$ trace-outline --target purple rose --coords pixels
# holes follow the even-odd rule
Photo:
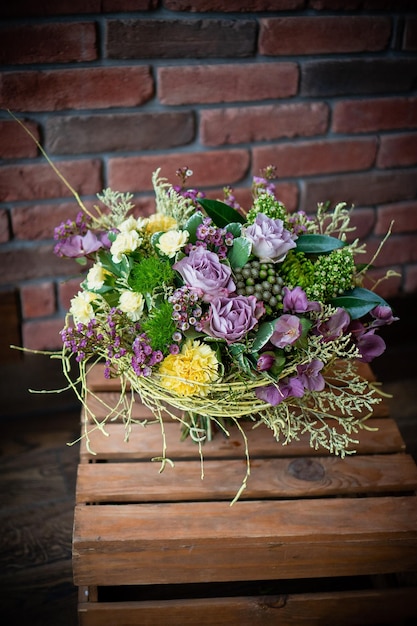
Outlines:
[[[297,237],[284,228],[283,221],[279,219],[272,219],[261,213],[257,214],[255,222],[244,230],[244,235],[252,244],[252,252],[263,262],[282,262],[288,251],[296,246],[294,241]]]
[[[211,302],[209,314],[209,320],[207,328],[205,329],[208,334],[214,337],[225,339],[227,343],[232,343],[241,340],[257,324],[259,317],[263,314],[264,310],[263,304],[256,299],[255,296],[238,296],[231,298],[217,298]]]
[[[236,289],[235,285],[231,276],[231,270],[229,266],[221,263],[217,254],[213,253],[202,247],[198,247],[190,252],[189,256],[183,258],[172,266],[179,273],[184,281],[185,285],[191,290],[195,290],[204,302],[209,302],[216,298],[222,297],[226,297]]]
[[[300,320],[297,316],[287,314],[283,314],[277,321],[274,328],[274,331],[270,339],[272,344],[279,348],[284,348],[292,344],[300,338],[302,332],[302,328]]]

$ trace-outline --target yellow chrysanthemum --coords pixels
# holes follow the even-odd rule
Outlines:
[[[193,395],[204,396],[208,394],[210,387],[210,383],[214,382],[218,377],[218,368],[219,364],[215,352],[207,345],[190,339],[185,342],[180,353],[176,355],[168,355],[161,363],[159,369],[161,376],[161,385],[167,389],[176,393],[181,396],[189,396]]]
[[[148,219],[146,225],[146,232],[151,235],[157,232],[165,232],[173,228],[177,228],[177,222],[173,217],[166,215],[158,213],[151,215]]]

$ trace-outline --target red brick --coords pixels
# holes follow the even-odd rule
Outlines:
[[[417,133],[412,134],[390,135],[385,135],[380,138],[380,144],[377,161],[377,166],[381,168],[398,167],[404,167],[417,164]]]
[[[347,235],[347,239],[351,242],[358,238],[362,241],[372,234],[375,222],[375,209],[364,209],[355,207],[351,215],[350,225],[356,229]],[[360,257],[358,257],[358,261],[360,261]]]
[[[23,323],[22,328],[23,346],[28,349],[33,350],[49,350],[54,351],[62,348],[62,344],[60,332],[64,326],[64,318],[50,318],[52,319],[40,320],[30,320]]]
[[[371,94],[384,94],[389,87],[390,92],[408,92],[413,89],[417,75],[417,66],[413,58],[392,58],[385,56],[377,58],[363,58],[347,57],[323,59],[304,62],[301,69],[300,95],[308,97],[318,97]]]
[[[96,42],[96,28],[94,23],[80,23],[71,23],[27,24],[6,27],[1,30],[2,46],[0,50],[0,63],[5,64],[60,63],[94,61],[97,57]]]
[[[376,51],[384,49],[387,45],[391,32],[391,20],[387,17],[348,16],[348,17],[319,16],[307,17],[298,16],[294,17],[266,18],[260,20],[259,53],[266,55],[297,55]]]
[[[166,105],[263,100],[290,97],[296,95],[298,84],[298,66],[294,63],[284,63],[235,64],[215,65],[181,66],[162,67],[158,69],[158,97],[161,103]]]
[[[366,170],[374,164],[377,147],[376,139],[369,138],[360,140],[316,141],[293,143],[284,143],[276,145],[253,147],[253,165],[255,170],[263,169],[269,164],[276,166],[278,175],[282,178],[347,171]]]
[[[73,260],[62,259],[55,256],[53,252],[53,246],[49,245],[16,248],[5,250],[0,249],[0,266],[2,269],[0,276],[0,284],[13,284],[25,280],[31,280],[45,277],[74,275],[77,271]]]
[[[230,185],[244,178],[249,168],[249,157],[248,150],[236,150],[155,155],[139,157],[115,158],[110,159],[108,164],[109,172],[109,185],[112,189],[120,191],[146,191],[152,189],[152,173],[159,168],[161,168],[160,176],[166,177],[173,185],[177,183],[175,172],[179,167],[188,166],[194,173],[190,181],[190,186],[195,187],[222,185]]]
[[[55,311],[55,293],[53,283],[49,282],[23,285],[20,289],[22,315],[24,319],[27,319],[39,317],[46,317],[53,314]]]
[[[347,100],[334,103],[332,122],[332,130],[335,132],[346,133],[357,133],[373,131],[417,127],[417,98],[398,98],[393,97],[389,98],[358,100]]]
[[[7,210],[3,209],[0,209],[0,243],[5,243],[10,240],[10,231],[8,214]]]
[[[101,11],[104,13],[129,12],[152,10],[157,8],[160,0],[102,0],[101,5]]]
[[[256,45],[256,21],[242,19],[234,20],[216,19],[150,20],[141,18],[134,20],[108,20],[107,25],[105,48],[107,57],[113,59],[185,58],[221,58],[254,56]]]
[[[0,201],[13,201],[55,198],[72,196],[71,192],[60,179],[48,163],[36,163],[32,164],[10,165],[0,168]],[[95,194],[103,189],[101,181],[101,162],[97,160],[83,160],[81,161],[68,161],[55,163],[55,165],[71,186],[80,194]]]
[[[403,49],[407,51],[417,51],[417,17],[408,17],[405,23],[403,45]]]
[[[376,292],[383,298],[388,300],[400,294],[402,285],[403,277],[402,279],[403,270],[401,266],[392,266],[388,269],[391,273],[390,277],[386,277],[387,271],[388,268],[380,269],[375,269],[369,270],[365,279],[363,286],[369,289],[374,289],[376,286]]]
[[[7,159],[36,157],[38,152],[38,148],[33,140],[16,121],[12,120],[9,121],[3,120],[0,123],[0,134],[1,138],[0,147],[0,158]],[[37,124],[27,120],[22,120],[25,126],[39,142],[39,133]]]
[[[64,281],[60,281],[58,285],[58,301],[60,305],[65,311],[69,310],[72,298],[77,294],[80,289],[80,284],[85,277],[81,276],[76,278],[71,278]]]
[[[309,0],[308,4],[312,9],[317,10],[336,10],[349,11],[357,9],[362,5],[362,0]]]
[[[417,232],[417,200],[412,201],[390,204],[378,207],[377,212],[377,221],[375,227],[375,234],[380,235],[386,234],[392,221],[394,221],[393,232],[398,233]]]
[[[114,114],[75,116],[70,115],[52,117],[47,120],[45,128],[45,143],[46,151],[50,154],[79,154],[95,152],[100,153],[105,152],[167,149],[189,144],[194,138],[194,116],[192,112],[184,111],[164,111],[151,113]]]
[[[397,235],[393,234],[386,240],[382,248],[372,263],[375,268],[387,267],[388,268],[398,264],[405,264],[417,262],[417,233],[411,234],[401,234]],[[382,240],[374,238],[367,243],[367,252],[363,259],[364,262],[369,262],[377,250],[378,246]]]
[[[100,12],[100,0],[61,0],[58,2],[55,0],[42,0],[42,2],[37,2],[33,0],[15,0],[12,2],[4,2],[1,4],[0,15],[3,17],[21,17],[26,18],[32,16],[46,16],[85,13],[93,13]]]
[[[318,202],[324,202],[328,201],[332,204],[342,201],[363,207],[412,199],[417,195],[417,170],[407,170],[403,171],[395,170],[390,171],[349,174],[340,174],[336,177],[326,177],[319,179],[305,179],[303,186],[303,193],[301,208],[307,211],[314,210]]]
[[[42,2],[37,2],[33,0],[15,0],[12,2],[3,2],[0,9],[0,15],[4,17],[21,17],[26,18],[30,16],[45,16],[96,13],[106,13],[150,10],[156,8],[158,4],[158,0],[58,0],[42,0]]]
[[[404,291],[410,294],[415,294],[417,291],[417,264],[410,264],[405,268],[405,272]]]
[[[80,208],[76,202],[71,203],[65,202],[66,203],[40,204],[32,204],[13,207],[11,213],[13,235],[16,239],[25,240],[31,240],[52,239],[55,227],[68,219],[74,219],[80,210]]]
[[[359,9],[378,11],[392,10],[399,11],[415,8],[414,1],[416,0],[308,0],[308,6],[316,10],[336,10],[349,11]]]
[[[153,81],[148,67],[99,67],[37,71],[5,72],[1,75],[0,90],[0,107],[19,111],[50,111],[72,109],[107,108],[121,106],[136,106],[142,104],[150,99],[153,93]]]
[[[163,0],[164,7],[170,10],[175,11],[206,12],[216,11],[221,12],[247,12],[270,11],[282,11],[298,9],[304,6],[305,0],[226,0],[197,0]]]
[[[295,103],[288,104],[261,106],[202,110],[200,114],[200,126],[201,140],[204,145],[211,146],[277,139],[283,137],[311,136],[325,133],[328,123],[328,106],[323,103]]]

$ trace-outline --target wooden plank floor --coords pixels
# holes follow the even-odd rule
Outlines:
[[[72,579],[71,546],[76,469],[78,460],[78,445],[71,447],[65,445],[77,437],[79,430],[79,412],[70,394],[50,395],[32,395],[27,392],[28,387],[54,389],[63,383],[58,363],[42,357],[25,357],[17,362],[0,364],[0,394],[2,399],[0,425],[0,476],[1,500],[0,570],[1,614],[7,626],[77,626],[77,595]],[[417,459],[417,407],[416,403],[417,367],[414,357],[416,336],[406,344],[402,353],[399,346],[381,362],[379,378],[385,381],[384,389],[396,397],[391,402],[391,414],[396,420],[406,442],[408,451]]]

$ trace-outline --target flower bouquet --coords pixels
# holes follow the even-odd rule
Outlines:
[[[62,334],[64,371],[87,411],[88,370],[99,362],[104,362],[105,377],[121,377],[120,403],[109,408],[107,419],[123,418],[130,432],[131,408],[137,394],[161,424],[164,412],[181,423],[183,436],[190,436],[200,446],[218,430],[227,436],[229,425],[236,424],[249,447],[241,420],[250,420],[254,427],[265,423],[277,441],[287,444],[307,432],[312,445],[342,456],[353,451],[350,446],[380,397],[377,388],[360,376],[356,368],[358,360],[367,362],[384,351],[384,340],[376,333],[380,327],[395,320],[388,304],[374,292],[361,286],[369,264],[359,264],[356,259],[366,248],[357,240],[349,241],[351,210],[342,202],[331,211],[321,203],[313,217],[299,211],[290,214],[275,196],[272,168],[268,168],[252,181],[253,203],[246,213],[237,205],[231,189],[225,189],[224,201],[209,199],[196,190],[186,188],[191,172],[185,167],[178,171],[179,185],[171,185],[157,170],[153,176],[156,210],[150,217],[133,217],[132,195],[106,190],[97,196],[104,207],[90,211],[83,207],[76,220],[63,223],[55,230],[56,254],[90,264],[78,294],[73,298]],[[75,381],[69,377],[69,359],[73,354],[80,370]],[[167,462],[164,440],[162,462]],[[105,429],[105,420],[94,426]]]

